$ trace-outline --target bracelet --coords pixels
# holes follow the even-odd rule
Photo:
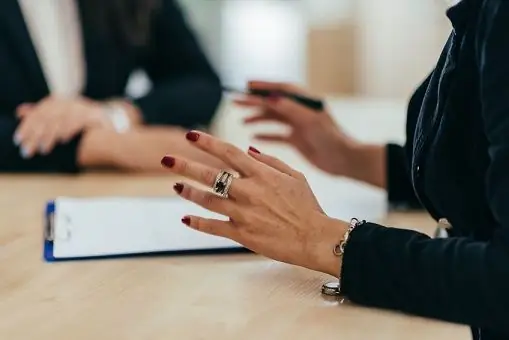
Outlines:
[[[354,229],[367,222],[365,220],[361,221],[356,218],[352,218],[350,221],[349,226],[339,243],[335,244],[333,248],[333,254],[338,257],[343,257],[347,243],[351,233]],[[339,280],[336,282],[329,282],[322,285],[322,294],[330,296],[338,296],[342,293],[340,291],[341,273],[338,274]]]

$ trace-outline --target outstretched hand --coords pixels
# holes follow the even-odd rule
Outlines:
[[[303,175],[278,159],[261,153],[251,147],[247,153],[232,145],[204,133],[192,131],[185,136],[194,146],[223,161],[240,176],[231,183],[228,198],[223,198],[209,191],[201,189],[187,183],[178,183],[173,187],[180,196],[207,209],[228,217],[228,220],[209,219],[198,216],[183,216],[182,222],[192,228],[207,233],[231,239],[258,253],[277,260],[324,272],[338,276],[339,260],[332,255],[332,249],[347,229],[347,223],[331,219],[325,215]],[[210,187],[214,184],[217,174],[222,170],[176,156],[168,155],[163,158],[162,164],[172,172]]]

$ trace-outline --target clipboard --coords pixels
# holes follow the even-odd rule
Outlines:
[[[239,244],[227,239],[198,232],[183,225],[180,219],[187,214],[211,218],[225,219],[225,218],[174,196],[170,197],[136,198],[121,197],[77,198],[61,197],[47,203],[44,214],[44,236],[43,257],[46,262],[51,262],[134,257],[203,254],[217,254],[248,251]]]

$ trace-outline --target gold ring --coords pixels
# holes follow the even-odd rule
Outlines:
[[[224,198],[228,198],[229,190],[233,181],[234,177],[234,175],[227,171],[223,170],[218,173],[212,187],[213,192]]]

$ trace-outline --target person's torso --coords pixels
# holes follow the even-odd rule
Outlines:
[[[139,48],[133,47],[119,48],[106,37],[99,34],[94,27],[81,20],[84,0],[76,0],[75,16],[78,21],[73,32],[56,32],[62,26],[55,23],[43,32],[37,30],[43,23],[41,18],[25,19],[26,15],[44,15],[43,12],[35,13],[25,5],[23,9],[19,0],[4,0],[0,5],[0,75],[0,114],[11,114],[18,105],[25,102],[36,102],[50,94],[56,79],[61,89],[62,83],[68,82],[74,89],[64,91],[73,91],[94,99],[105,99],[122,96],[131,73],[139,66],[142,53]],[[75,59],[66,66],[57,68],[54,60],[56,51],[49,51],[47,47],[50,41],[57,45],[59,39],[70,33],[74,33],[67,37],[68,41],[61,44],[58,60]],[[55,21],[73,20],[67,16],[73,12],[65,11]],[[82,66],[81,75],[79,70],[74,74],[62,74],[70,69]],[[43,43],[44,34],[55,34],[56,36],[46,37],[48,41]],[[80,39],[72,44],[69,39],[75,39],[78,34]],[[84,63],[80,63],[75,58],[81,58]]]
[[[499,227],[490,209],[486,196],[486,176],[490,160],[488,150],[488,141],[484,131],[479,70],[475,50],[475,26],[482,1],[474,0],[464,0],[449,11],[448,15],[452,22],[454,29],[433,72],[419,88],[410,101],[407,128],[407,152],[412,181],[416,193],[424,206],[436,220],[446,218],[452,227],[449,231],[449,236],[467,237],[481,241],[488,241]],[[474,329],[474,338],[485,340],[493,340],[504,338]]]
[[[414,188],[424,206],[436,219],[445,218],[454,226],[480,226],[476,229],[452,228],[453,235],[470,236],[480,240],[488,240],[493,232],[492,228],[496,225],[486,200],[485,191],[485,176],[489,163],[488,144],[483,128],[483,122],[481,114],[480,81],[475,57],[473,32],[471,24],[476,22],[474,11],[460,6],[468,6],[460,3],[448,13],[455,28],[446,45],[435,69],[414,95],[410,103],[419,109],[409,109],[409,126],[407,147],[411,155],[410,166]]]

